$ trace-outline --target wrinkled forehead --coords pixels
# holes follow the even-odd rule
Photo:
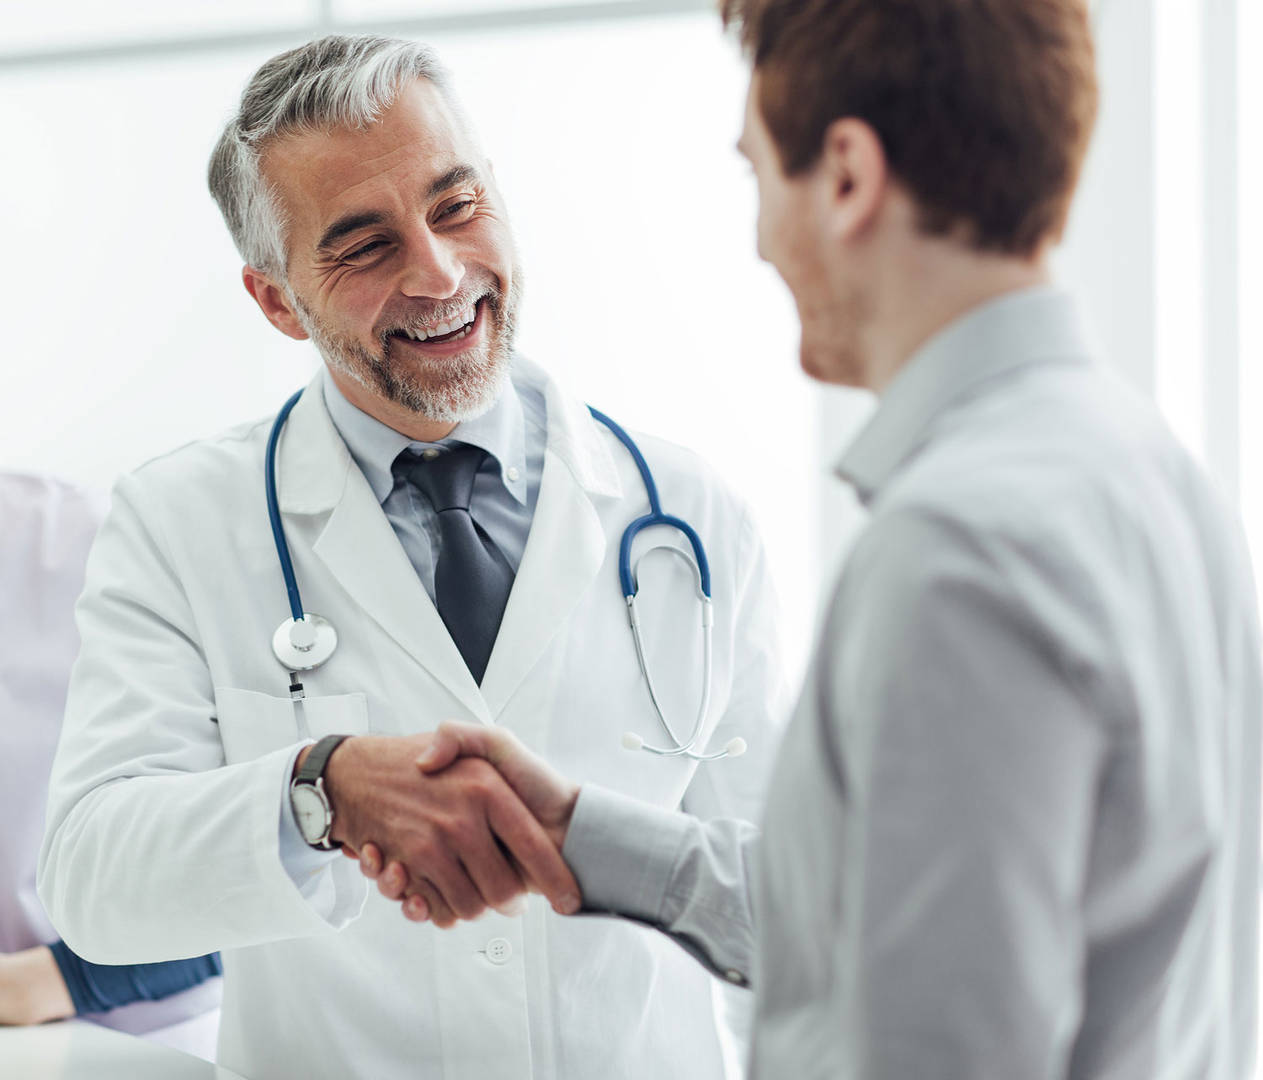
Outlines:
[[[341,127],[281,135],[265,148],[261,157],[263,175],[275,191],[294,230],[346,209],[347,204],[391,197],[392,189],[406,187],[423,190],[459,163],[481,163],[482,156],[468,124],[445,95],[426,79],[413,82],[375,121],[363,127]]]

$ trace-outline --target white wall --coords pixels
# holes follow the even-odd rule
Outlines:
[[[820,471],[812,390],[797,370],[795,324],[785,291],[753,254],[754,189],[733,148],[739,131],[745,76],[739,58],[711,13],[431,38],[450,65],[496,165],[523,252],[528,284],[519,344],[587,399],[628,424],[679,440],[700,450],[755,506],[784,595],[793,675],[805,656],[817,577],[813,486]],[[8,208],[9,259],[0,268],[8,353],[0,380],[0,468],[46,470],[100,486],[157,453],[273,409],[314,370],[314,352],[269,328],[239,284],[240,264],[203,182],[206,157],[248,74],[279,45],[230,53],[0,71],[0,122],[13,145],[30,148],[25,160],[0,172],[0,202]]]

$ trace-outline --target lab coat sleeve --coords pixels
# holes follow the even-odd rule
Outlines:
[[[334,871],[333,895],[324,914],[306,901],[288,875],[279,854],[278,799],[295,750],[286,746],[249,761],[227,765],[217,729],[212,679],[193,615],[137,478],[129,476],[116,487],[112,507],[89,557],[85,589],[75,612],[83,645],[72,674],[63,730],[51,777],[46,831],[38,872],[38,891],[54,925],[73,950],[92,962],[110,964],[171,960],[334,930],[356,917],[366,899],[367,885],[346,859]]]
[[[592,784],[582,787],[562,851],[580,886],[586,915],[613,915],[641,922],[667,934],[719,978],[737,987],[749,987],[754,955],[754,922],[751,905],[753,856],[758,842],[758,830],[751,823],[729,819],[703,822],[692,816],[666,810]]]

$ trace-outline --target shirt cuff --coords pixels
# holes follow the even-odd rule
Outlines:
[[[693,823],[686,815],[664,809],[597,786],[583,785],[563,844],[563,856],[580,886],[585,911],[608,911],[661,926],[664,900],[674,870]]]

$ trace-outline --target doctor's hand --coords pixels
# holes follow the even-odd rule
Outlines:
[[[358,853],[369,841],[405,872],[412,892],[425,902],[429,918],[440,926],[480,916],[489,906],[502,908],[524,891],[528,883],[540,890],[559,912],[578,908],[578,888],[555,843],[498,772],[487,761],[461,760],[439,775],[422,775],[414,764],[418,755],[430,746],[431,735],[414,736],[355,736],[344,741],[331,756],[325,770],[325,785],[335,812],[331,838]]]
[[[432,780],[477,758],[491,765],[508,783],[545,832],[557,852],[561,851],[579,793],[579,786],[563,777],[540,758],[528,750],[507,730],[482,725],[447,722],[429,737],[429,744],[416,759],[416,767]],[[410,885],[405,868],[395,860],[384,859],[377,846],[369,842],[358,853],[363,872],[378,882],[379,889],[388,899],[404,901],[404,914],[411,919],[439,921],[421,896]],[[523,876],[536,891],[543,891],[529,868],[521,867]],[[553,905],[562,914],[574,913],[563,909]]]

